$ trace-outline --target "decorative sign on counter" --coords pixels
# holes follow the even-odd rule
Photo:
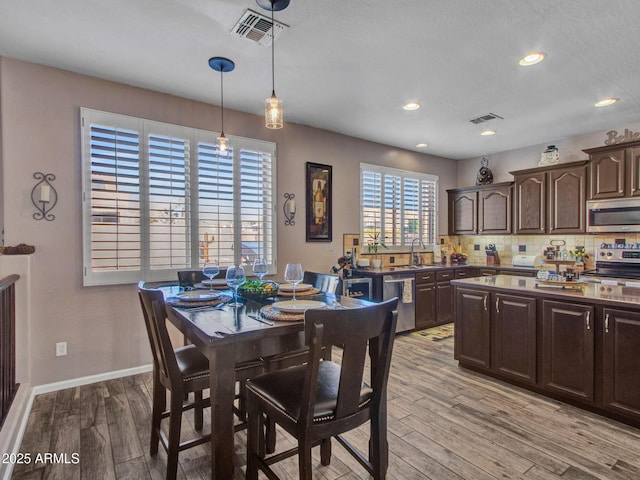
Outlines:
[[[633,141],[640,140],[640,132],[634,132],[626,128],[623,135],[618,135],[618,132],[614,130],[607,132],[607,138],[604,143],[606,145],[615,145],[620,143],[624,143]]]

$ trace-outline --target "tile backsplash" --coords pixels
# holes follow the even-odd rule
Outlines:
[[[468,236],[441,236],[445,243],[440,246],[442,250],[446,249],[449,256],[459,244],[462,248],[462,252],[468,255],[468,263],[477,264],[486,264],[485,245],[494,244],[503,264],[510,264],[514,255],[522,254],[531,255],[538,255],[542,258],[543,251],[550,245],[552,240],[565,240],[567,250],[574,250],[576,246],[584,246],[588,258],[585,258],[585,269],[595,268],[595,249],[603,243],[614,243],[616,239],[624,238],[626,243],[640,243],[640,235],[634,234],[623,234],[594,235],[581,234],[573,235],[500,235],[492,236],[488,235]],[[518,251],[524,244],[526,251]],[[474,250],[474,245],[479,245],[479,250]]]

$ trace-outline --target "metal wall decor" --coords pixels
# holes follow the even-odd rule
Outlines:
[[[488,160],[485,156],[481,160],[481,167],[478,172],[476,181],[476,185],[487,185],[493,183],[493,174],[488,167]]]
[[[294,222],[296,211],[295,194],[291,193],[284,193],[285,201],[283,205],[283,211],[285,218],[285,223],[284,221],[285,226],[295,226],[295,220]]]
[[[33,213],[33,218],[37,220],[43,220],[52,221],[56,218],[53,214],[49,213],[56,205],[58,198],[57,192],[52,183],[50,183],[56,179],[55,175],[51,173],[45,174],[41,172],[35,172],[33,176],[38,181],[31,191],[31,199],[38,212]]]
[[[614,130],[607,132],[607,138],[604,143],[606,145],[616,145],[616,144],[640,140],[640,132],[634,132],[630,130],[625,128],[624,135],[618,135],[618,132]]]

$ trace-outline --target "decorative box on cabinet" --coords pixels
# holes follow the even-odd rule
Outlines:
[[[586,193],[587,161],[581,161],[547,167],[540,167],[532,169],[510,172],[514,176],[515,216],[514,234],[558,234],[585,233],[586,211]]]
[[[590,172],[589,199],[604,199],[640,196],[640,141],[637,141],[582,150],[590,156]]]

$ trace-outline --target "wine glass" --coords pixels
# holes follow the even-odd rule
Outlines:
[[[266,261],[264,258],[260,257],[261,258],[256,258],[253,265],[253,271],[256,276],[262,281],[263,276],[268,272],[268,266]]]
[[[294,264],[287,264],[284,277],[293,287],[293,293],[292,300],[294,301],[296,300],[295,293],[295,289],[297,284],[303,280],[303,272],[302,267],[300,263],[296,263]]]
[[[246,275],[244,269],[241,265],[236,266],[238,267],[232,266],[227,269],[226,278],[226,282],[228,286],[234,289],[234,302],[228,305],[236,307],[244,305],[238,302],[237,295],[238,287],[245,283],[246,279]]]
[[[219,275],[220,271],[218,263],[216,260],[210,260],[205,263],[202,271],[205,276],[209,278],[210,286],[210,290],[213,290],[213,286],[212,279],[218,275]]]

